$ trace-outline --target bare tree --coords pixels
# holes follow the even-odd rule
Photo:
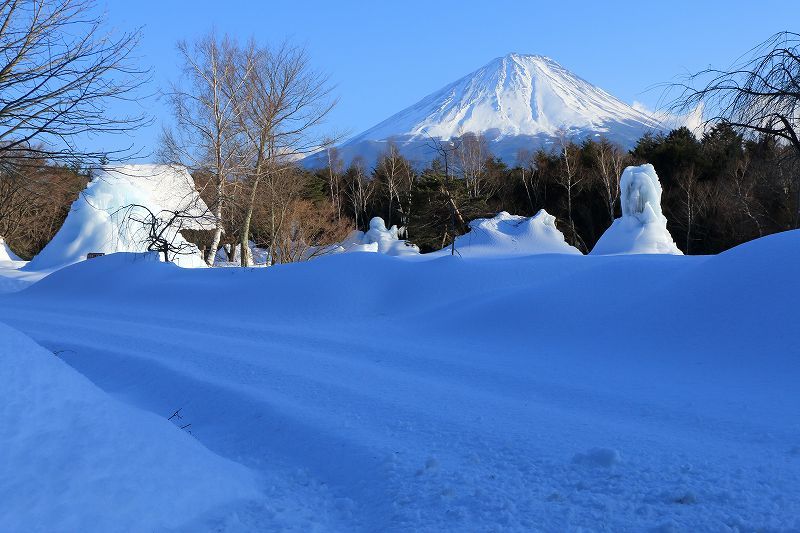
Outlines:
[[[578,174],[580,151],[580,147],[575,144],[570,138],[566,130],[561,129],[557,132],[563,165],[563,171],[558,173],[557,177],[558,181],[565,190],[567,197],[567,214],[570,231],[570,236],[574,244],[585,250],[585,245],[576,230],[573,215],[573,200],[579,186],[583,180]]]
[[[355,220],[355,224],[357,228],[366,228],[369,202],[375,190],[375,182],[367,176],[362,157],[355,157],[348,171],[346,193],[350,202],[353,207],[353,212]]]
[[[147,206],[140,204],[129,204],[112,213],[112,216],[121,212],[126,224],[135,224],[140,226],[132,229],[142,244],[146,245],[148,251],[154,251],[162,254],[165,262],[172,262],[180,255],[187,255],[196,253],[197,249],[195,245],[182,238],[180,234],[181,230],[193,226],[192,221],[207,220],[208,213],[202,212],[198,214],[195,206],[187,206],[177,210],[163,210],[155,212]]]
[[[291,215],[293,207],[293,203],[301,198],[304,185],[302,173],[299,169],[293,166],[289,166],[265,174],[263,181],[266,192],[264,196],[264,207],[268,211],[267,216],[269,220],[268,230],[269,240],[269,263],[275,262],[276,258],[278,262],[286,262],[286,258],[275,253],[279,250],[279,241],[286,232],[291,230],[290,226],[293,222]]]
[[[671,107],[681,113],[703,104],[705,124],[725,122],[740,130],[773,136],[781,139],[791,146],[796,157],[800,159],[800,34],[786,31],[776,34],[752,49],[728,70],[710,68],[690,76],[684,81],[671,88],[678,88],[678,95]],[[793,180],[797,199],[795,227],[800,227],[800,176],[795,176]]]
[[[683,226],[684,234],[684,253],[688,255],[691,253],[695,230],[697,225],[697,220],[709,206],[710,193],[708,183],[699,182],[696,167],[692,164],[684,167],[677,173],[676,180],[680,194],[680,201],[677,205],[678,209],[677,218]]]
[[[227,37],[220,40],[212,33],[202,38],[191,46],[184,41],[178,42],[178,49],[183,61],[183,70],[186,86],[174,84],[170,96],[176,123],[175,130],[165,129],[162,136],[162,157],[171,163],[179,163],[191,168],[207,169],[213,177],[212,183],[215,188],[213,211],[217,221],[215,231],[205,258],[207,264],[212,265],[224,230],[222,218],[224,204],[227,200],[226,185],[241,171],[243,154],[239,143],[241,106],[237,105],[239,92],[243,90],[247,79],[237,67],[236,56],[236,45]]]
[[[76,143],[76,136],[89,133],[122,134],[147,122],[145,114],[113,116],[108,109],[109,101],[133,99],[138,88],[148,81],[147,72],[130,64],[130,56],[140,38],[139,30],[114,36],[103,29],[104,21],[96,12],[93,0],[2,0],[0,4],[0,147],[0,157],[23,165],[32,156],[79,166],[95,166],[110,157],[122,158],[127,148],[103,153],[83,150]]]
[[[484,136],[473,133],[466,133],[461,137],[455,152],[455,162],[462,177],[465,181],[469,197],[474,198],[480,197],[483,191],[486,169],[486,161],[489,156],[489,152],[486,140]]]
[[[535,194],[535,189],[534,178],[536,174],[536,161],[534,156],[529,150],[519,149],[516,155],[516,160],[517,166],[520,170],[520,176],[532,214],[535,210],[535,206],[533,198]]]
[[[349,221],[343,218],[338,218],[333,207],[326,202],[316,203],[306,199],[295,199],[290,202],[286,217],[288,222],[284,230],[274,238],[276,258],[282,263],[294,262],[307,260],[330,252],[336,243],[341,242],[352,229]]]
[[[615,210],[620,194],[620,178],[627,161],[627,155],[623,149],[602,137],[596,145],[597,149],[595,153],[595,165],[597,177],[601,184],[604,195],[605,205],[609,216],[609,220],[613,222],[615,215]]]
[[[319,149],[332,141],[329,137],[320,137],[316,129],[324,120],[336,103],[332,98],[328,77],[312,69],[306,51],[302,48],[285,43],[274,49],[257,47],[252,41],[248,48],[237,53],[239,77],[245,81],[245,90],[240,92],[233,86],[229,92],[239,98],[237,104],[241,111],[238,116],[250,163],[247,172],[250,178],[251,193],[248,201],[240,235],[242,250],[242,266],[249,266],[248,241],[258,185],[264,179],[269,179],[271,188],[280,187],[280,179],[294,164],[298,157]],[[272,205],[272,210],[285,210],[286,206]],[[276,200],[284,196],[272,193],[269,198]],[[239,83],[235,78],[232,83]]]
[[[387,227],[391,227],[394,214],[396,208],[403,212],[402,206],[401,193],[406,187],[410,187],[411,181],[409,178],[413,173],[409,163],[401,154],[399,149],[395,143],[390,140],[386,150],[379,158],[376,173],[382,180],[387,197],[387,211],[385,219]],[[402,216],[406,219],[407,215]],[[400,223],[404,224],[405,220]]]
[[[398,209],[400,217],[400,226],[398,235],[402,238],[409,239],[409,226],[413,205],[413,193],[417,175],[410,161],[403,159],[404,163],[401,175],[400,186],[402,196],[398,203]]]
[[[340,220],[342,216],[342,175],[344,171],[344,163],[336,147],[332,145],[333,140],[326,140],[326,155],[328,164],[327,171],[328,191],[331,203],[337,215],[337,220]]]
[[[456,251],[455,244],[455,239],[458,233],[457,227],[466,228],[466,222],[459,208],[455,198],[455,183],[452,175],[453,163],[456,154],[460,147],[461,140],[443,140],[429,137],[428,146],[438,155],[444,166],[444,178],[441,183],[440,190],[450,215],[449,234],[452,239],[451,246],[451,255],[455,255]],[[443,242],[445,242],[449,232],[446,231],[443,237]]]
[[[65,219],[71,205],[88,182],[86,176],[80,175],[74,169],[49,165],[47,161],[36,155],[29,155],[20,153],[18,158],[0,157],[0,233],[21,257],[30,258],[49,242],[58,230]]]
[[[145,113],[116,114],[109,111],[108,104],[115,100],[132,100],[148,80],[148,71],[133,66],[130,56],[139,40],[139,30],[115,35],[104,30],[104,19],[96,14],[95,5],[91,0],[1,0],[0,5],[0,165],[0,229],[28,257],[36,253],[55,234],[85,179],[77,177],[87,169],[131,156],[130,146],[105,152],[86,150],[79,145],[79,137],[86,134],[121,134],[147,123]]]
[[[759,218],[761,207],[759,202],[755,195],[755,181],[749,177],[750,154],[745,154],[742,158],[737,161],[737,165],[733,170],[733,175],[731,181],[734,191],[734,195],[746,217],[753,222],[759,237],[764,235],[763,228]]]

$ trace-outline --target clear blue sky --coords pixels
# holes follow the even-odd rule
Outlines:
[[[654,108],[658,103],[660,91],[647,89],[685,73],[710,66],[725,66],[760,41],[779,30],[800,30],[800,1],[686,1],[652,2],[634,1],[572,2],[437,0],[362,1],[179,0],[100,0],[111,26],[122,30],[143,26],[143,41],[139,53],[141,62],[153,69],[153,90],[167,87],[170,80],[176,79],[179,64],[175,44],[180,39],[194,40],[212,29],[245,40],[252,36],[264,44],[290,39],[307,47],[314,67],[330,74],[340,103],[329,119],[330,128],[356,134],[448,83],[509,52],[547,54],[572,71],[630,104],[635,100]],[[135,134],[134,141],[146,153],[155,149],[162,123],[170,121],[169,110],[162,102],[146,102],[147,109],[157,117],[154,125]],[[94,139],[107,150],[112,140]]]

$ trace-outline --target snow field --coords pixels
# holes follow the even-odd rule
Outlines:
[[[54,355],[5,325],[0,325],[0,377],[3,399],[0,410],[0,531],[142,531],[176,527],[203,514],[219,512],[222,506],[259,496],[255,474],[235,463],[212,454],[193,437],[162,417],[137,409],[113,399],[61,360],[62,351]]]
[[[0,298],[0,317],[52,349],[69,349],[61,357],[103,389],[133,405],[164,416],[181,405],[199,443],[260,473],[266,497],[231,509],[227,515],[191,523],[195,530],[250,531],[269,529],[345,531],[542,531],[611,530],[710,531],[791,530],[800,528],[800,442],[796,418],[800,344],[795,334],[799,232],[789,232],[756,241],[715,257],[534,255],[502,259],[445,257],[428,261],[405,261],[379,254],[342,254],[270,269],[183,269],[131,255],[110,256],[60,270],[24,291]],[[247,294],[247,299],[204,309],[193,295],[202,294]]]

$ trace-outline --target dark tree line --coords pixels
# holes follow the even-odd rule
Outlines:
[[[797,228],[798,192],[800,185],[800,160],[792,148],[771,135],[763,135],[747,140],[731,125],[723,123],[712,128],[699,141],[685,128],[676,130],[667,135],[643,138],[632,152],[635,158],[652,162],[660,176],[664,189],[664,211],[669,221],[668,227],[684,253],[716,253],[755,238],[780,231]]]
[[[88,182],[85,172],[73,168],[41,162],[35,166],[31,157],[22,164],[2,165],[4,158],[0,158],[0,232],[14,252],[23,259],[30,259],[46,245],[60,228],[71,206]]]
[[[388,223],[406,227],[408,238],[426,252],[446,247],[455,236],[468,230],[467,223],[474,218],[492,216],[501,210],[530,217],[542,208],[555,215],[568,241],[585,252],[591,249],[613,219],[620,216],[619,178],[626,165],[650,162],[655,166],[665,191],[661,202],[673,236],[684,253],[696,254],[716,253],[763,235],[798,227],[796,214],[800,171],[798,159],[791,146],[768,134],[746,138],[728,123],[719,123],[700,138],[684,127],[666,134],[644,135],[632,150],[626,151],[601,138],[577,143],[567,141],[550,149],[518,154],[516,165],[508,165],[486,151],[477,172],[471,174],[471,184],[459,163],[447,165],[441,156],[419,172],[391,145],[369,172],[365,171],[363,161],[357,160],[341,173],[334,166],[315,173],[318,182],[336,176],[338,185],[327,190],[354,191],[330,199],[363,231],[372,216],[382,216]],[[475,180],[481,183],[476,193]]]

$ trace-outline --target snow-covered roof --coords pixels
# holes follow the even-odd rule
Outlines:
[[[191,175],[183,166],[145,164],[108,166],[97,172],[72,206],[64,223],[52,240],[25,268],[29,270],[51,270],[84,260],[89,253],[142,252],[147,250],[146,227],[134,220],[145,218],[148,214],[138,206],[142,206],[157,216],[164,211],[185,213],[169,230],[172,242],[186,247],[187,253],[174,258],[180,266],[204,266],[198,250],[185,242],[179,231],[185,229],[211,229],[215,226],[213,216],[195,188]]]
[[[183,225],[184,229],[214,229],[215,223],[210,211],[196,189],[193,178],[185,167],[177,165],[159,164],[131,164],[127,165],[108,165],[94,174],[92,181],[105,181],[112,184],[117,183],[129,184],[149,197],[151,204],[167,211],[186,211],[186,216]]]

